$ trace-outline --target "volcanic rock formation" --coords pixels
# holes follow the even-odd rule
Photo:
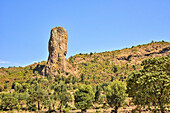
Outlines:
[[[56,27],[51,30],[51,34],[48,47],[49,55],[47,63],[44,68],[43,71],[43,75],[48,76],[54,76],[59,73],[65,73],[66,69],[66,61],[65,57],[67,53],[67,38],[68,40],[67,32],[64,28],[60,27]]]

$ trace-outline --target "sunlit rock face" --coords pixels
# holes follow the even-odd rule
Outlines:
[[[61,72],[61,73],[65,73],[66,69],[66,61],[65,57],[67,53],[67,38],[68,40],[67,32],[64,28],[60,27],[56,27],[51,30],[51,34],[48,46],[49,55],[47,63],[43,70],[43,75],[48,76],[54,76]]]

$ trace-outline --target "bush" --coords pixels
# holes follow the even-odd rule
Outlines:
[[[107,86],[106,90],[106,94],[107,102],[110,106],[111,107],[115,107],[115,112],[117,113],[119,107],[121,107],[124,103],[127,96],[126,91],[126,84],[124,82],[120,81],[114,81],[109,85]]]
[[[78,108],[82,110],[82,111],[86,111],[86,109],[87,109],[93,105],[94,95],[93,91],[91,86],[87,85],[80,85],[79,87],[74,94],[74,98],[75,98],[74,102],[77,109]]]
[[[6,94],[2,96],[1,109],[11,109],[9,110],[15,109],[18,104],[18,100],[15,98],[10,94]]]
[[[90,55],[93,55],[92,51],[91,53],[90,51]]]

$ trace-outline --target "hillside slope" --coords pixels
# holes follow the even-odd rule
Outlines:
[[[111,51],[99,53],[82,54],[78,54],[68,59],[75,69],[75,73],[83,77],[88,81],[85,82],[89,82],[93,81],[93,83],[99,83],[108,81],[112,79],[126,79],[126,78],[131,71],[140,69],[141,67],[140,65],[142,60],[152,57],[157,57],[166,56],[170,55],[170,43],[168,42],[152,42],[152,43],[141,45],[135,46],[137,47],[132,46],[132,48],[126,48],[121,50]]]
[[[79,81],[83,82],[87,84],[98,84],[100,83],[112,81],[114,79],[121,79],[123,80],[127,78],[131,71],[141,69],[141,65],[140,65],[142,60],[152,57],[157,57],[166,56],[170,55],[170,43],[168,42],[152,42],[152,43],[141,45],[136,46],[136,47],[132,46],[132,48],[126,48],[121,50],[102,52],[103,53],[78,54],[67,59],[67,63],[68,61],[66,76],[67,76],[71,75],[79,77]],[[1,67],[0,70],[0,86],[5,88],[6,90],[11,86],[14,81],[24,81],[37,77],[41,77],[42,75],[42,70],[46,63],[46,61],[43,61],[39,63],[35,63],[25,67],[13,67],[5,68]]]

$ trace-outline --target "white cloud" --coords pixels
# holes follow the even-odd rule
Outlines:
[[[2,64],[6,63],[10,63],[8,61],[4,61],[0,59],[0,63]]]

